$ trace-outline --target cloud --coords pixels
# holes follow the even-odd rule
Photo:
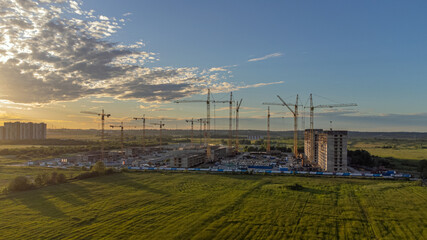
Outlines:
[[[93,10],[86,11],[81,9],[81,2],[72,0],[52,1],[45,0],[41,2],[17,0],[3,0],[0,5],[0,98],[17,103],[40,104],[62,101],[74,101],[88,96],[103,97],[112,97],[122,100],[128,100],[132,99],[144,102],[163,102],[198,94],[208,87],[225,84],[228,72],[212,72],[194,67],[173,68],[169,67],[145,67],[146,63],[157,61],[157,54],[143,50],[144,43],[140,41],[127,45],[112,42],[106,39],[116,33],[124,25],[123,21],[102,15],[96,16]],[[228,86],[235,87],[230,82]],[[125,13],[126,17],[131,14]],[[223,69],[219,67],[215,70]]]
[[[133,14],[129,12],[128,12],[126,13],[124,13],[123,16],[129,16]]]
[[[209,70],[210,72],[219,71],[226,71],[228,70],[223,67],[213,67],[215,68],[210,68]]]
[[[276,53],[269,54],[259,58],[253,58],[248,60],[248,62],[252,62],[265,60],[270,58],[282,56],[283,54],[278,52]]]
[[[102,15],[100,16],[99,17],[100,20],[104,20],[108,21],[110,19],[107,17]]]

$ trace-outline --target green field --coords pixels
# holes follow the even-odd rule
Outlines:
[[[0,196],[0,238],[9,239],[99,239],[103,238],[114,239],[273,239],[427,239],[427,188],[416,186],[415,182],[314,177],[233,175],[177,173],[121,173],[113,175],[46,187],[36,190]],[[302,191],[291,190],[286,187],[296,183],[305,187]]]

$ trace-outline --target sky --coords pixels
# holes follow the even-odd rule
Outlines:
[[[313,94],[313,105],[345,103],[357,103],[357,107],[315,109],[315,127],[341,129],[356,131],[427,131],[426,91],[427,87],[427,1],[413,1],[255,1],[139,0],[87,0],[83,1],[65,0],[1,0],[0,8],[0,122],[17,121],[47,122],[49,128],[100,128],[98,116],[79,113],[83,111],[100,112],[102,108],[111,115],[106,124],[124,123],[126,128],[139,128],[141,123],[131,119],[145,115],[151,124],[160,120],[166,123],[166,128],[188,129],[187,119],[206,118],[206,103],[173,103],[177,100],[205,100],[208,87],[212,92],[212,99],[220,101],[228,100],[231,90],[236,101],[242,99],[239,124],[240,129],[266,129],[267,106],[262,102],[279,102],[278,95],[293,105],[298,93],[300,108],[299,129],[309,128],[309,114],[303,106],[309,106],[309,95]],[[292,114],[286,107],[271,106],[271,130],[291,130],[293,126]],[[211,105],[212,129],[228,129],[228,104],[216,103]]]

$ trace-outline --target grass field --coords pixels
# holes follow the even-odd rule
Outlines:
[[[233,175],[170,173],[123,173],[69,183],[0,197],[0,238],[9,239],[103,239],[255,239],[427,239],[427,188],[416,186],[414,182],[333,178]],[[286,187],[295,183],[305,186],[303,190],[298,191],[290,190]]]

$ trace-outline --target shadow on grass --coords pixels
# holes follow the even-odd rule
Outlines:
[[[69,183],[70,184],[65,184],[59,185],[60,189],[59,191],[56,189],[52,191],[48,191],[52,194],[55,194],[56,197],[65,202],[74,206],[84,205],[85,204],[92,199],[91,195],[91,191],[85,187],[81,184]]]
[[[171,195],[170,194],[166,192],[159,189],[153,188],[148,185],[143,184],[134,180],[134,179],[123,173],[117,173],[112,175],[103,177],[92,178],[91,180],[94,182],[104,183],[131,188],[135,189],[136,190],[141,190],[161,195],[167,196]]]
[[[48,199],[44,196],[47,195],[45,191],[35,190],[34,191],[30,191],[23,193],[18,193],[14,196],[11,197],[11,199],[20,203],[24,205],[28,208],[38,212],[42,215],[53,218],[63,218],[68,216],[57,207]]]
[[[304,187],[302,190],[298,190],[301,192],[305,192],[315,194],[331,194],[335,192],[333,191],[323,190],[319,189],[309,188]],[[296,191],[298,191],[297,189]]]

